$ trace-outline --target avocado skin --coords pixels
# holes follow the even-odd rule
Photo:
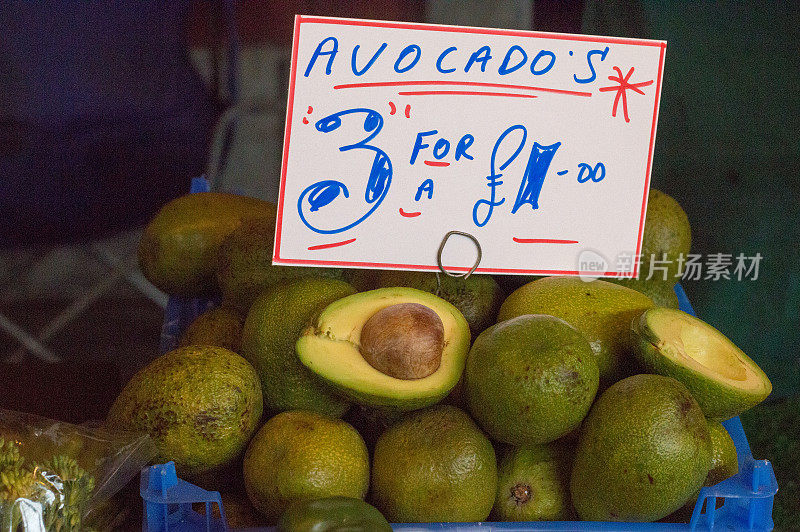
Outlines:
[[[189,346],[173,350],[154,360],[131,379],[113,404],[107,417],[107,425],[113,428],[148,433],[158,448],[157,462],[174,461],[179,475],[191,478],[214,471],[220,471],[239,457],[256,429],[262,414],[262,399],[259,379],[253,367],[239,355],[223,348],[208,346]]]
[[[488,517],[495,499],[497,480],[496,457],[491,443],[466,413],[451,405],[439,405],[410,413],[383,433],[376,444],[373,461],[371,493],[373,503],[391,522],[466,522],[483,521]]]
[[[735,475],[739,472],[739,468],[737,452],[735,445],[730,435],[721,423],[714,421],[708,421],[709,431],[711,439],[712,455],[711,467],[705,482],[704,486],[711,486]]]
[[[632,323],[634,343],[634,351],[637,359],[647,372],[673,377],[682,383],[689,389],[709,420],[723,421],[732,418],[760,403],[771,393],[772,387],[767,375],[744,353],[739,350],[739,356],[751,363],[751,369],[760,376],[765,385],[761,392],[750,392],[732,388],[699,373],[662,354],[662,340],[649,326],[649,319],[669,319],[671,313],[683,313],[678,310],[657,308],[645,312]]]
[[[675,285],[668,281],[667,282],[653,279],[649,280],[635,279],[621,279],[607,278],[606,281],[635,290],[647,296],[658,306],[677,309],[679,306],[679,301],[674,289]]]
[[[545,276],[521,275],[499,275],[495,274],[493,277],[505,294],[509,294],[524,285],[544,277]]]
[[[711,442],[711,466],[703,486],[712,486],[732,476],[736,475],[739,471],[737,451],[731,436],[720,422],[708,420],[708,425]],[[660,521],[667,522],[689,523],[699,496],[699,492],[693,495],[682,507]]]
[[[554,443],[527,447],[509,447],[505,449],[499,461],[498,470],[499,479],[496,499],[492,515],[497,521],[563,521],[573,519],[573,513],[569,490],[569,481],[572,457],[572,451],[562,444]],[[520,495],[530,498],[527,500],[519,500]],[[519,487],[523,488],[523,492],[517,491]]]
[[[293,504],[281,515],[276,528],[276,532],[391,532],[392,528],[386,519],[376,508],[360,499],[349,497],[337,496],[303,501]]]
[[[362,499],[366,496],[369,486],[369,455],[362,437],[351,425],[341,420],[313,412],[296,410],[283,412],[269,419],[258,431],[249,444],[243,460],[244,486],[251,502],[269,524],[274,524],[287,507],[299,501],[336,496],[352,497]]]
[[[228,306],[222,306],[205,311],[199,315],[187,328],[181,336],[179,342],[179,346],[198,345],[208,345],[226,348],[236,353],[240,352],[242,329],[245,317],[235,308]]]
[[[647,279],[650,275],[650,262],[652,257],[657,261],[667,260],[667,272],[659,271],[653,271],[653,279],[674,283],[680,280],[680,264],[679,259],[682,254],[684,261],[690,252],[691,244],[691,230],[688,218],[685,212],[674,198],[656,189],[650,189],[643,236],[642,240],[640,278]]]
[[[587,282],[575,277],[546,277],[525,285],[508,296],[500,308],[498,322],[526,314],[548,314],[562,319],[577,329],[586,337],[595,355],[599,369],[602,389],[622,378],[633,373],[632,341],[630,333],[631,320],[655,305],[650,298],[637,291],[600,280]]]
[[[272,415],[287,410],[308,410],[335,417],[341,417],[351,404],[316,377],[298,359],[295,350],[295,344],[301,332],[323,308],[334,301],[355,293],[355,288],[342,280],[306,277],[280,283],[261,295],[252,305],[242,332],[242,355],[253,364],[261,379],[265,410]]]
[[[465,371],[465,390],[470,412],[483,429],[495,440],[519,446],[527,446],[552,442],[577,428],[589,410],[599,386],[599,371],[590,346],[581,333],[561,319],[546,315],[523,315],[500,323],[486,330],[477,338],[468,354]]]
[[[258,218],[275,219],[275,204],[257,199],[227,193],[208,192],[183,195],[167,203],[146,226],[138,246],[138,257],[140,269],[147,279],[164,292],[172,295],[189,296],[208,295],[217,291],[215,273],[218,250],[224,238],[240,225],[243,219]]]
[[[700,408],[687,388],[675,379],[657,375],[639,374],[622,380],[609,387],[596,401],[583,424],[571,475],[570,487],[574,506],[581,519],[591,521],[621,521],[644,522],[661,519],[683,506],[702,486],[711,465],[711,442],[708,426]]]
[[[275,230],[275,219],[252,219],[244,222],[227,236],[220,246],[216,264],[216,278],[222,294],[224,303],[231,305],[246,313],[256,298],[265,291],[280,282],[303,277],[319,277],[342,278],[341,269],[330,268],[279,266],[272,265]]]

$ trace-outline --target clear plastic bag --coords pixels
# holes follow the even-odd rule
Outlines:
[[[147,435],[105,431],[103,428],[78,426],[18,412],[0,409],[0,532],[62,532],[91,530],[87,523],[87,517],[127,484],[155,455],[154,445]]]

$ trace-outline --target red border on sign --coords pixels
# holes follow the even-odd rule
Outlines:
[[[310,23],[374,27],[492,35],[500,35],[569,40],[573,41],[660,47],[660,53],[649,147],[636,250],[636,256],[640,256],[651,174],[653,153],[660,98],[666,42],[631,38],[624,38],[537,32],[535,31],[447,26],[433,24],[390,22],[385,21],[333,18],[295,15],[291,67],[291,78],[289,82],[280,187],[276,224],[273,263],[288,265],[294,264],[304,265],[356,267],[387,269],[408,269],[426,271],[439,271],[439,265],[403,264],[284,258],[280,257],[281,234],[285,188],[294,99],[294,93],[296,77],[300,27],[302,23]],[[545,275],[583,275],[592,276],[629,277],[614,271],[604,272],[596,272],[572,270],[541,270],[486,268],[479,267],[473,271],[478,273]],[[448,271],[468,272],[470,267],[447,266]],[[632,277],[638,276],[639,262],[635,261]]]

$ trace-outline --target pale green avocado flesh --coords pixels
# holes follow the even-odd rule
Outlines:
[[[315,322],[302,333],[296,344],[296,351],[301,362],[320,378],[361,404],[372,406],[389,406],[408,410],[420,408],[433,404],[444,398],[456,384],[463,371],[470,340],[469,327],[462,314],[451,304],[432,294],[415,289],[397,287],[379,289],[355,294],[336,301],[324,309]],[[364,359],[359,350],[361,330],[365,322],[378,311],[389,306],[403,303],[419,303],[435,311],[443,323],[445,343],[439,368],[429,376],[419,379],[398,379],[383,373],[374,368]]]
[[[633,324],[637,356],[649,371],[675,378],[688,387],[708,418],[722,420],[733,417],[763,401],[771,393],[772,386],[767,376],[756,363],[720,332],[705,322],[679,310],[664,308],[653,308],[643,313]]]

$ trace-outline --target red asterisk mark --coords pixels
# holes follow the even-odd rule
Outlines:
[[[617,76],[608,76],[608,79],[618,83],[619,85],[598,88],[600,92],[613,91],[617,91],[612,111],[612,116],[616,117],[617,110],[620,99],[622,99],[624,116],[626,122],[630,121],[628,114],[626,90],[630,89],[640,94],[645,94],[639,87],[647,86],[652,84],[653,80],[642,82],[628,83],[635,69],[632,66],[623,79],[620,67],[613,66],[613,69],[617,72]]]

